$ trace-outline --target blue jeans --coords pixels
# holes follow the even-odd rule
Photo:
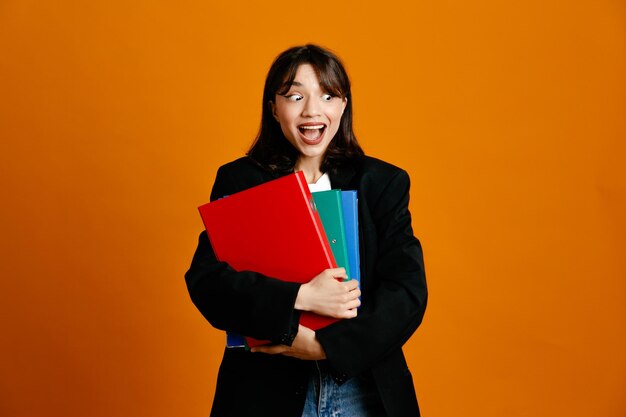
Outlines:
[[[311,374],[303,413],[302,417],[385,417],[385,412],[373,380],[362,376],[353,377],[340,386],[336,384],[329,372],[325,362],[316,362],[316,367]]]

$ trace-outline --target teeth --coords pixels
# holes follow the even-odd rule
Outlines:
[[[325,126],[322,124],[318,125],[310,126],[300,126],[300,129],[304,129],[306,130],[308,129],[313,130],[317,129],[321,129]]]

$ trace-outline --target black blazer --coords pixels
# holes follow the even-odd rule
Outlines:
[[[411,375],[401,348],[421,323],[427,303],[427,292],[421,246],[413,234],[409,209],[409,176],[404,170],[374,158],[365,157],[329,173],[333,189],[358,190],[362,304],[356,318],[340,321],[315,332],[325,351],[335,381],[340,384],[356,375],[374,379],[388,417],[416,417],[419,413]],[[285,282],[250,271],[236,272],[227,264],[216,259],[206,234],[202,232],[191,266],[185,276],[191,299],[203,315],[214,327],[277,343],[290,344],[297,333],[299,313],[293,308],[300,284]],[[211,416],[271,416],[300,417],[303,409],[309,373],[313,362],[281,356],[247,352],[242,349],[226,349],[220,368]],[[245,156],[219,168],[211,196],[212,200],[264,183],[279,176],[261,168]]]

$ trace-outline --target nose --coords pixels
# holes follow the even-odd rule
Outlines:
[[[305,117],[315,117],[320,115],[321,114],[320,105],[319,101],[312,97],[306,99],[304,105],[304,107],[302,111],[302,116]]]

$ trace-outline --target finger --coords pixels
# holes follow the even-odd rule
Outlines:
[[[288,348],[288,347],[284,345],[269,345],[265,346],[260,346],[252,348],[251,347],[251,352],[255,353],[260,352],[258,353],[275,354],[280,354],[289,349]]]
[[[340,318],[347,319],[355,318],[357,315],[357,309],[355,308],[347,310],[346,310],[342,313]]]
[[[295,352],[291,351],[288,350],[288,351],[283,352],[282,355],[299,359],[302,359],[302,357]]]
[[[357,289],[358,289],[359,285],[358,281],[356,280],[347,280],[349,281],[345,281],[342,283],[349,291],[353,291]]]
[[[359,298],[361,294],[359,290],[352,290],[354,291],[345,292],[347,293],[343,294],[342,301],[344,303],[348,303],[353,301]]]
[[[346,304],[346,308],[349,310],[355,309],[361,306],[361,302],[358,298],[356,299],[351,301]]]
[[[347,278],[347,274],[345,268],[336,268],[334,269],[329,269],[330,275],[334,278],[343,278],[343,279]]]
[[[256,353],[263,353],[273,355],[282,353],[282,349],[280,347],[276,346],[272,346],[270,347],[261,347],[253,348],[252,347],[251,352]]]

